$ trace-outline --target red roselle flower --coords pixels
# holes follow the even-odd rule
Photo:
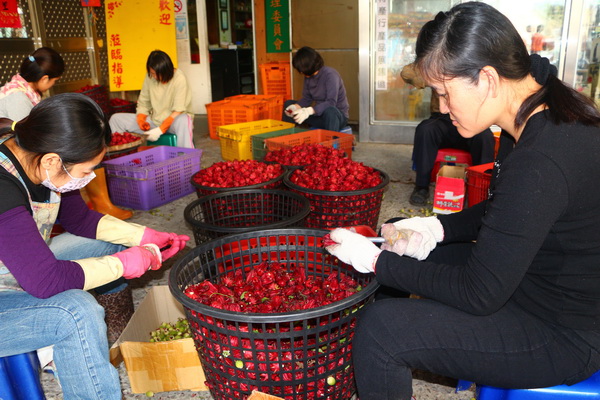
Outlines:
[[[360,285],[352,278],[344,274],[332,273],[325,278],[306,276],[302,267],[293,266],[288,270],[284,264],[276,262],[264,262],[254,267],[244,278],[240,270],[225,274],[217,284],[208,280],[186,287],[185,294],[192,299],[209,306],[230,311],[250,313],[281,313],[318,307],[339,301],[361,290]]]
[[[278,164],[269,164],[253,160],[233,161],[225,161],[215,163],[209,167],[199,171],[193,177],[194,182],[202,186],[224,188],[248,186],[258,184],[272,180],[282,175],[284,171],[282,166]]]
[[[296,185],[312,189],[324,191],[354,191],[364,189],[373,188],[381,183],[381,178],[378,171],[359,162],[353,161],[347,158],[335,158],[322,162],[309,165],[300,170],[294,171],[289,180]]]
[[[327,162],[331,159],[345,157],[346,155],[342,150],[324,146],[320,144],[303,144],[287,148],[272,151],[267,154],[264,159],[266,161],[279,163],[283,165],[294,166],[301,166],[310,164]]]

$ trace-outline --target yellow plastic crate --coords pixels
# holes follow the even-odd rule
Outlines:
[[[255,121],[221,126],[217,128],[217,134],[220,140],[222,158],[225,160],[242,160],[253,159],[251,143],[251,136],[258,134],[280,130],[284,129],[293,128],[294,124],[277,120],[267,119]]]

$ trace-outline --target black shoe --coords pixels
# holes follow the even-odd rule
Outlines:
[[[415,187],[415,188],[410,196],[409,201],[409,203],[415,206],[425,206],[427,205],[427,201],[429,198],[429,188],[417,187]]]

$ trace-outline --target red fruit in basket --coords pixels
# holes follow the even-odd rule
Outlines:
[[[125,144],[132,143],[137,141],[141,141],[141,137],[133,135],[129,132],[119,133],[121,132],[115,132],[112,134],[111,141],[109,145],[110,146],[122,145]]]
[[[289,270],[285,265],[277,262],[263,262],[248,272],[245,278],[240,273],[229,273],[224,275],[219,283],[214,283],[207,280],[197,284],[189,286],[184,292],[190,298],[212,307],[239,312],[267,313],[276,312],[283,312],[308,309],[325,305],[340,300],[353,294],[360,290],[359,286],[352,278],[338,274],[330,274],[326,278],[316,277],[306,280],[303,268],[290,266]]]
[[[326,162],[333,158],[345,157],[346,155],[342,150],[324,146],[321,144],[302,144],[293,147],[272,151],[267,154],[264,159],[266,161],[279,163],[283,165],[296,166],[300,166],[322,162]]]
[[[290,177],[290,181],[296,185],[312,189],[327,191],[352,191],[371,188],[376,186],[381,183],[381,178],[378,171],[361,163],[345,158],[334,158],[326,162],[308,165],[301,170],[296,170]]]
[[[254,185],[266,182],[275,179],[283,174],[283,169],[281,165],[275,164],[268,164],[252,160],[245,160],[241,161],[235,160],[229,161],[217,162],[209,167],[198,172],[192,178],[199,186],[228,188]]]

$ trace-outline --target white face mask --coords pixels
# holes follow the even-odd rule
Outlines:
[[[47,179],[44,180],[41,184],[53,191],[63,193],[80,189],[87,185],[88,183],[96,177],[95,173],[93,171],[85,177],[80,178],[76,178],[70,175],[70,174],[66,169],[63,163],[62,167],[67,174],[70,178],[72,179],[60,187],[56,187],[50,180],[49,173],[47,169],[46,170]]]

